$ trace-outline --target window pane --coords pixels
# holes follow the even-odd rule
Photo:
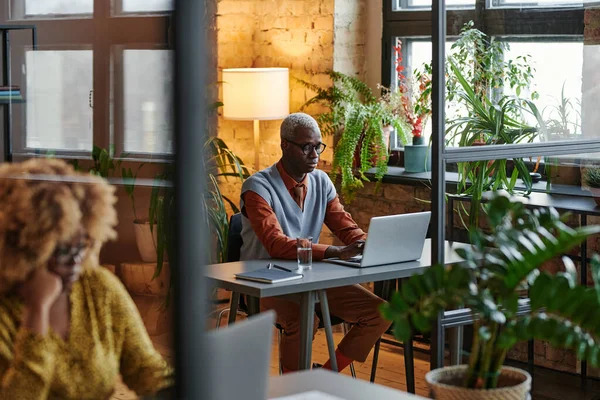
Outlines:
[[[162,11],[173,10],[173,0],[122,0],[122,4],[123,12],[143,12]]]
[[[416,9],[431,8],[432,0],[396,0],[393,10]],[[447,8],[453,9],[460,8],[473,8],[475,5],[475,0],[446,0],[446,4]]]
[[[406,44],[404,57],[406,58],[406,63],[407,77],[411,76],[415,69],[422,69],[425,64],[431,63],[432,53],[432,45],[429,38],[426,40],[422,40],[406,39],[402,41]],[[424,124],[423,135],[427,141],[428,140],[432,131],[430,117]],[[455,105],[447,104],[446,114],[449,116],[457,115],[459,111]],[[445,47],[446,55],[450,54],[453,41],[448,41]],[[394,83],[397,83],[397,77],[394,77]],[[417,90],[416,85],[413,85],[413,90]]]
[[[173,53],[168,50],[124,50],[123,54],[124,82],[123,86],[124,94],[124,152],[161,153],[171,153],[173,136],[172,127],[172,115],[173,111],[172,96],[173,77],[171,64]]]
[[[88,14],[93,13],[93,0],[25,0],[25,14],[28,15],[72,14]]]
[[[578,5],[583,5],[583,3],[588,3],[593,0],[539,0],[535,1],[513,0],[499,0],[493,3],[494,6],[503,7],[503,6],[510,7],[555,7],[565,5],[571,6]]]
[[[26,147],[36,149],[79,150],[92,150],[92,127],[93,111],[89,103],[89,98],[93,83],[92,70],[92,63],[93,54],[91,50],[46,51],[39,50],[26,52]]]
[[[583,62],[583,42],[510,42],[510,49],[504,57],[515,60],[517,56],[527,56],[530,60],[529,65],[535,69],[532,81],[531,90],[536,90],[540,97],[533,102],[542,114],[545,120],[549,125],[549,130],[541,140],[562,140],[581,138],[581,105]],[[528,122],[535,125],[535,118],[528,114]],[[520,97],[529,98],[530,93],[522,93]]]

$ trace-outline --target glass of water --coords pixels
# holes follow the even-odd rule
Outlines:
[[[312,237],[303,237],[305,238],[297,237],[297,254],[298,266],[300,271],[312,268]]]

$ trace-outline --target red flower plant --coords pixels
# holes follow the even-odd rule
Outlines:
[[[419,83],[418,87],[419,95],[413,102],[406,77],[403,73],[405,68],[402,65],[402,43],[398,39],[397,46],[393,47],[395,51],[395,62],[396,66],[398,91],[402,94],[401,102],[406,122],[410,125],[413,138],[420,138],[423,132],[424,124],[427,118],[431,113],[430,105],[431,87],[430,70],[429,66],[425,66],[425,73],[418,72],[415,77]]]

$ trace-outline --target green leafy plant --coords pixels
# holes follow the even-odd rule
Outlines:
[[[506,53],[510,48],[509,42],[493,39],[474,27],[474,21],[469,21],[462,29],[458,39],[452,46],[448,59],[460,70],[464,80],[472,87],[474,93],[479,99],[488,98],[492,100],[497,100],[503,96],[503,91],[507,88],[513,91],[518,97],[530,88],[532,78],[535,70],[531,65],[529,56],[518,56],[512,59],[506,57]],[[447,65],[448,76],[446,82],[447,88],[447,101],[461,103],[461,97],[462,85],[457,77]],[[530,96],[530,100],[536,100],[539,96],[534,90]]]
[[[211,262],[225,262],[229,227],[227,204],[235,214],[239,211],[234,202],[222,193],[219,187],[219,179],[228,180],[232,178],[241,182],[250,175],[248,170],[241,159],[230,149],[222,139],[215,137],[209,137],[203,147],[202,152],[207,178],[207,187],[200,206],[204,207],[207,218],[208,229],[215,241],[215,252],[211,254]],[[175,203],[174,190],[172,185],[174,174],[172,166],[168,164],[161,174],[156,175],[151,195],[148,216],[151,233],[156,232],[156,241],[157,263],[154,278],[158,277],[163,269],[165,252],[169,259],[172,259],[174,249],[173,236],[173,219]],[[172,279],[169,290],[165,305],[168,305],[172,286]]]
[[[570,140],[577,139],[581,133],[581,106],[580,99],[575,99],[576,106],[573,105],[573,99],[566,97],[564,91],[566,81],[564,82],[561,91],[561,96],[554,105],[544,109],[542,113],[544,115],[545,127],[542,138],[550,141],[557,140]],[[547,118],[545,112],[548,111]]]
[[[119,171],[122,161],[121,159],[127,157],[126,153],[122,154],[117,160],[113,157],[114,151],[113,149],[106,149],[94,145],[92,151],[92,166],[87,169],[90,174],[102,177],[107,178],[115,174],[115,172]],[[78,159],[69,161],[76,171],[81,171],[84,169],[80,164]]]
[[[600,188],[600,168],[596,167],[587,167],[583,175],[583,178],[584,184],[592,188]]]
[[[324,106],[327,110],[326,112],[319,114],[316,118],[322,132],[326,136],[332,136],[339,135],[344,128],[345,122],[345,106],[349,104],[374,104],[376,100],[367,84],[358,79],[339,72],[330,70],[326,72],[333,84],[324,88],[310,82],[299,79],[295,79],[304,87],[316,93],[316,95],[307,101],[300,109],[303,110],[312,105],[317,104]]]
[[[457,250],[465,262],[448,267],[437,265],[426,270],[424,274],[412,276],[381,310],[386,319],[393,321],[395,337],[406,342],[415,331],[427,332],[441,311],[455,307],[469,307],[475,320],[472,345],[467,373],[462,384],[469,388],[496,388],[500,369],[509,349],[518,342],[535,338],[548,341],[554,346],[573,349],[581,360],[586,359],[593,365],[600,365],[600,326],[595,317],[600,310],[600,261],[597,255],[592,260],[594,287],[577,285],[577,275],[573,261],[565,256],[561,258],[566,271],[553,275],[538,269],[546,262],[568,251],[591,235],[600,233],[600,226],[586,226],[575,229],[568,227],[564,222],[568,216],[561,217],[553,208],[529,210],[520,202],[512,202],[508,197],[496,196],[485,205],[490,233],[477,230],[472,233],[473,247]],[[529,289],[531,312],[517,315],[519,296],[525,289]]]
[[[538,130],[510,116],[526,111],[534,115],[538,121],[543,124],[539,111],[533,102],[503,95],[497,102],[493,102],[487,97],[480,97],[466,80],[457,66],[450,60],[449,65],[461,88],[455,93],[467,107],[469,115],[456,118],[447,122],[446,136],[452,141],[456,140],[460,146],[472,146],[477,141],[492,145],[510,144],[526,142],[531,142],[536,137]],[[457,187],[457,193],[472,196],[469,213],[469,224],[471,228],[477,227],[482,194],[486,191],[504,189],[512,193],[516,193],[514,189],[519,177],[523,180],[527,189],[522,194],[531,193],[532,181],[525,160],[518,158],[512,158],[513,167],[512,173],[508,173],[508,160],[504,159],[490,161],[462,162],[458,163],[459,180]]]
[[[131,201],[134,217],[134,223],[142,222],[138,219],[137,214],[135,200],[135,185],[137,178],[139,172],[144,165],[142,162],[138,167],[134,173],[132,167],[121,169],[121,174],[123,181],[123,185],[126,192]]]
[[[387,171],[388,149],[384,139],[383,125],[391,125],[398,131],[402,131],[403,127],[400,120],[382,103],[373,95],[371,90],[365,83],[358,79],[339,72],[329,71],[328,75],[334,83],[331,87],[323,88],[306,81],[298,80],[302,85],[316,93],[314,97],[310,99],[302,106],[302,110],[313,104],[321,104],[329,110],[318,115],[317,120],[324,135],[333,135],[337,142],[335,146],[332,170],[330,176],[334,181],[341,175],[341,189],[342,195],[347,202],[351,202],[355,195],[356,190],[363,187],[363,181],[369,180],[364,173],[371,168],[376,167],[375,178],[379,182]]]
[[[453,44],[447,60],[447,98],[450,108],[458,109],[458,116],[449,117],[446,122],[446,141],[448,145],[468,146],[481,145],[496,145],[532,142],[545,128],[545,123],[533,100],[538,99],[538,93],[532,92],[529,99],[518,97],[529,89],[534,70],[530,65],[528,56],[519,56],[513,59],[506,58],[509,43],[490,38],[482,32],[476,29],[472,21],[465,25],[458,40]],[[482,194],[486,191],[506,190],[510,193],[529,194],[532,188],[532,180],[524,159],[514,158],[510,160],[502,159],[458,163],[459,180],[456,193],[473,197],[468,211],[464,208],[458,211],[469,215],[469,222],[467,229],[477,228]],[[519,178],[525,183],[525,191],[517,192],[515,188]],[[539,126],[531,126],[525,122],[528,115],[532,115]],[[517,96],[502,95],[505,89],[511,89]]]

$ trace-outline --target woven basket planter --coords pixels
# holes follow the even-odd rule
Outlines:
[[[460,386],[467,369],[467,365],[460,365],[436,369],[431,371],[426,374],[426,380],[430,389],[431,397],[437,400],[526,400],[531,399],[529,395],[531,388],[531,376],[525,371],[520,369],[509,367],[502,367],[498,381],[498,387],[495,389],[483,390],[485,389],[468,389]]]

